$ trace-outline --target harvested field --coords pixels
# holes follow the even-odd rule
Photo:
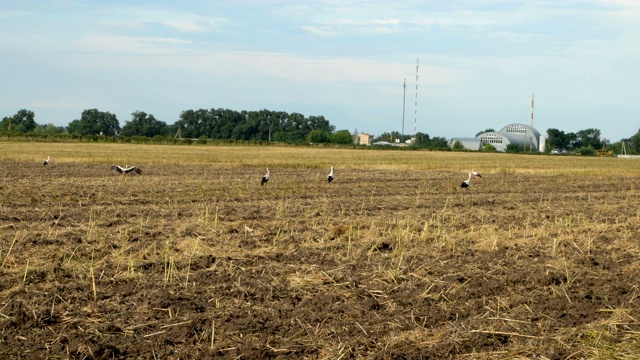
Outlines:
[[[292,148],[30,143],[0,142],[0,347],[6,359],[83,359],[87,358],[180,359],[212,358],[407,359],[585,359],[636,358],[640,350],[640,291],[640,163],[622,159],[487,154]],[[121,175],[109,170],[111,165],[138,165],[144,173]],[[483,174],[465,191],[458,188],[472,167]],[[328,185],[325,180],[330,165],[335,167],[335,181]],[[271,168],[271,181],[260,187],[266,165]],[[49,154],[53,158],[49,166],[40,165]]]

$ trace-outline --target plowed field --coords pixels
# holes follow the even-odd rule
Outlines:
[[[55,359],[128,358],[132,359],[275,358],[341,359],[356,358],[397,359],[634,358],[640,351],[640,181],[634,160],[515,155],[314,149],[0,143],[0,352],[9,359]],[[109,170],[118,158],[143,168],[142,174],[121,175]],[[465,191],[459,187],[472,167],[482,173]],[[263,187],[259,183],[267,165],[271,168],[271,180]],[[335,166],[335,182],[326,184],[329,166]],[[53,158],[49,166],[40,165],[48,154]]]

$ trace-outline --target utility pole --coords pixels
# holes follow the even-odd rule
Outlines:
[[[413,134],[414,138],[415,139],[417,131],[417,121],[418,101],[418,79],[419,63],[419,59],[417,59],[416,62],[416,80],[415,99],[415,103],[414,124],[414,130]]]

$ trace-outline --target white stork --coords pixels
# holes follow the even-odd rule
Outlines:
[[[330,172],[327,177],[327,183],[331,183],[334,179],[334,169],[332,166],[330,169]]]
[[[270,172],[268,166],[266,169],[266,174],[263,176],[261,181],[261,185],[263,185],[269,181],[270,176]]]
[[[467,180],[462,182],[460,187],[464,189],[469,187],[470,185],[470,181],[473,175],[473,172],[470,172]]]
[[[43,161],[43,166],[45,166],[49,164],[50,160],[50,156],[48,156],[46,160]]]
[[[115,165],[110,168],[120,173],[127,174],[133,171],[134,172],[138,174],[141,174],[142,172],[143,171],[139,168],[135,166],[131,166],[125,165],[125,167],[122,167],[118,165]]]
[[[473,169],[472,168],[471,175],[472,173],[473,177],[477,177],[482,178],[482,175],[478,172]]]

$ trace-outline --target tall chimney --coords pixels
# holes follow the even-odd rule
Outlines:
[[[532,94],[531,111],[531,127],[534,127],[534,94]]]

